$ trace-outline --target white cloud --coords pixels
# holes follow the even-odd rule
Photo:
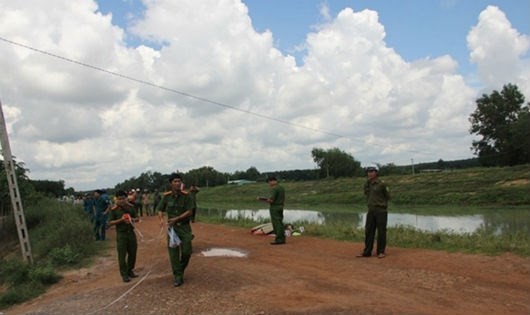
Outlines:
[[[385,43],[385,30],[375,11],[345,9],[316,28],[307,38],[304,64],[297,66],[293,57],[284,55],[274,47],[272,32],[257,33],[253,28],[246,8],[239,0],[171,1],[148,1],[146,13],[128,31],[112,25],[110,16],[100,14],[92,0],[0,1],[0,36],[24,44],[149,83],[148,85],[85,67],[0,41],[0,66],[9,75],[0,77],[0,90],[14,154],[30,168],[32,178],[62,180],[78,189],[109,187],[149,169],[164,173],[207,166],[230,172],[254,166],[261,171],[314,168],[310,149],[338,147],[362,162],[397,163],[463,158],[471,156],[467,117],[472,112],[477,91],[473,90],[456,71],[456,61],[448,55],[407,62]],[[469,33],[469,45],[484,80],[499,75],[524,77],[526,72],[517,70],[528,47],[526,36],[517,33],[502,20],[502,12],[490,7],[481,14],[478,25]],[[163,44],[159,49],[147,46],[127,47],[123,39],[127,32]],[[492,56],[499,42],[512,50],[503,60],[506,67],[499,71]],[[492,37],[482,31],[490,15],[502,22]],[[489,38],[492,44],[484,45],[484,38]]]
[[[501,90],[503,85],[510,83],[517,84],[521,89],[524,95],[530,98],[530,61],[528,53],[530,48],[530,38],[528,34],[521,34],[515,29],[514,29],[504,13],[497,6],[488,6],[485,10],[481,12],[478,18],[478,24],[472,28],[467,37],[468,46],[470,50],[470,58],[473,63],[477,64],[478,68],[478,74],[486,89]]]

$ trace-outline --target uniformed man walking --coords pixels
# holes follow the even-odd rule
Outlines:
[[[174,286],[178,287],[182,285],[184,281],[184,272],[189,262],[192,252],[192,233],[190,224],[190,220],[192,213],[193,203],[187,192],[183,190],[183,183],[180,175],[174,173],[169,176],[169,182],[172,190],[164,193],[160,202],[157,208],[161,225],[167,224],[168,228],[173,228],[181,242],[177,247],[169,247],[169,235],[168,238],[168,252],[174,278]],[[167,221],[164,221],[164,213],[167,213]]]
[[[138,217],[134,206],[127,201],[128,195],[126,191],[120,190],[116,192],[116,205],[112,206],[109,212],[109,225],[116,225],[116,234],[118,261],[120,274],[124,282],[129,282],[131,278],[137,277],[133,270],[135,266],[137,253],[137,239],[134,230],[134,222],[138,222]]]

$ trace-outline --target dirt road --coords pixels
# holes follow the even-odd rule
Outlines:
[[[145,219],[137,225],[144,237],[139,243],[138,261],[136,270],[140,277],[124,284],[119,276],[114,247],[114,231],[110,230],[111,249],[92,267],[66,273],[63,280],[49,289],[46,294],[25,304],[4,310],[4,314],[270,314],[524,314],[530,314],[530,259],[508,254],[494,257],[388,247],[386,258],[355,258],[363,244],[320,239],[305,236],[289,237],[287,245],[275,246],[268,245],[272,238],[265,236],[252,236],[247,229],[193,222],[194,239],[194,254],[185,275],[185,285],[174,288],[165,245],[155,217]],[[204,256],[204,252],[210,249],[235,249],[247,257]]]

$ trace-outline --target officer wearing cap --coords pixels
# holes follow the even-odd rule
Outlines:
[[[378,258],[385,258],[386,237],[388,213],[387,209],[390,198],[389,190],[385,182],[384,182],[378,178],[379,169],[376,165],[372,165],[367,167],[366,166],[367,180],[364,185],[364,193],[367,199],[368,213],[367,211],[365,226],[365,246],[363,251],[356,257],[370,257],[372,254],[376,229],[377,231],[377,247],[376,252]]]
[[[269,203],[269,210],[274,233],[275,235],[275,241],[271,242],[271,245],[280,245],[286,243],[285,236],[285,231],[283,223],[283,214],[285,198],[285,191],[283,187],[279,185],[275,176],[269,176],[266,180],[271,189],[270,192],[270,196],[267,198],[259,197],[256,199],[264,201]]]
[[[167,213],[167,223],[168,227],[173,227],[181,242],[179,246],[174,248],[169,246],[169,236],[168,239],[168,252],[174,277],[174,286],[177,287],[183,285],[183,276],[192,254],[192,233],[190,223],[190,219],[192,214],[193,202],[187,191],[183,190],[183,186],[182,177],[178,174],[174,173],[169,176],[169,182],[172,190],[164,193],[160,202],[157,207],[159,219],[162,226],[164,223],[164,213]]]
[[[115,195],[116,199],[116,204],[112,206],[109,212],[109,225],[115,225],[116,227],[117,252],[120,274],[124,282],[129,282],[131,277],[132,278],[138,277],[133,271],[135,266],[137,254],[137,239],[134,230],[134,222],[138,222],[138,217],[134,206],[128,202],[128,193],[122,190],[118,190]]]

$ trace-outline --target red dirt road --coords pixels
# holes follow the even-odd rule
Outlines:
[[[22,305],[4,310],[4,314],[212,314],[466,314],[530,314],[530,259],[507,254],[496,257],[388,247],[386,258],[354,258],[362,250],[362,244],[313,238],[308,236],[290,237],[286,245],[270,246],[271,237],[250,235],[246,229],[218,225],[194,223],[194,254],[185,275],[184,286],[173,288],[165,241],[160,233],[156,218],[146,218],[137,225],[144,237],[139,243],[137,273],[141,276],[126,284],[119,277],[114,246],[114,231],[110,229],[111,250],[92,267],[66,273],[60,283],[53,286],[42,296]],[[213,248],[236,249],[247,253],[247,257],[205,257],[202,252]]]

